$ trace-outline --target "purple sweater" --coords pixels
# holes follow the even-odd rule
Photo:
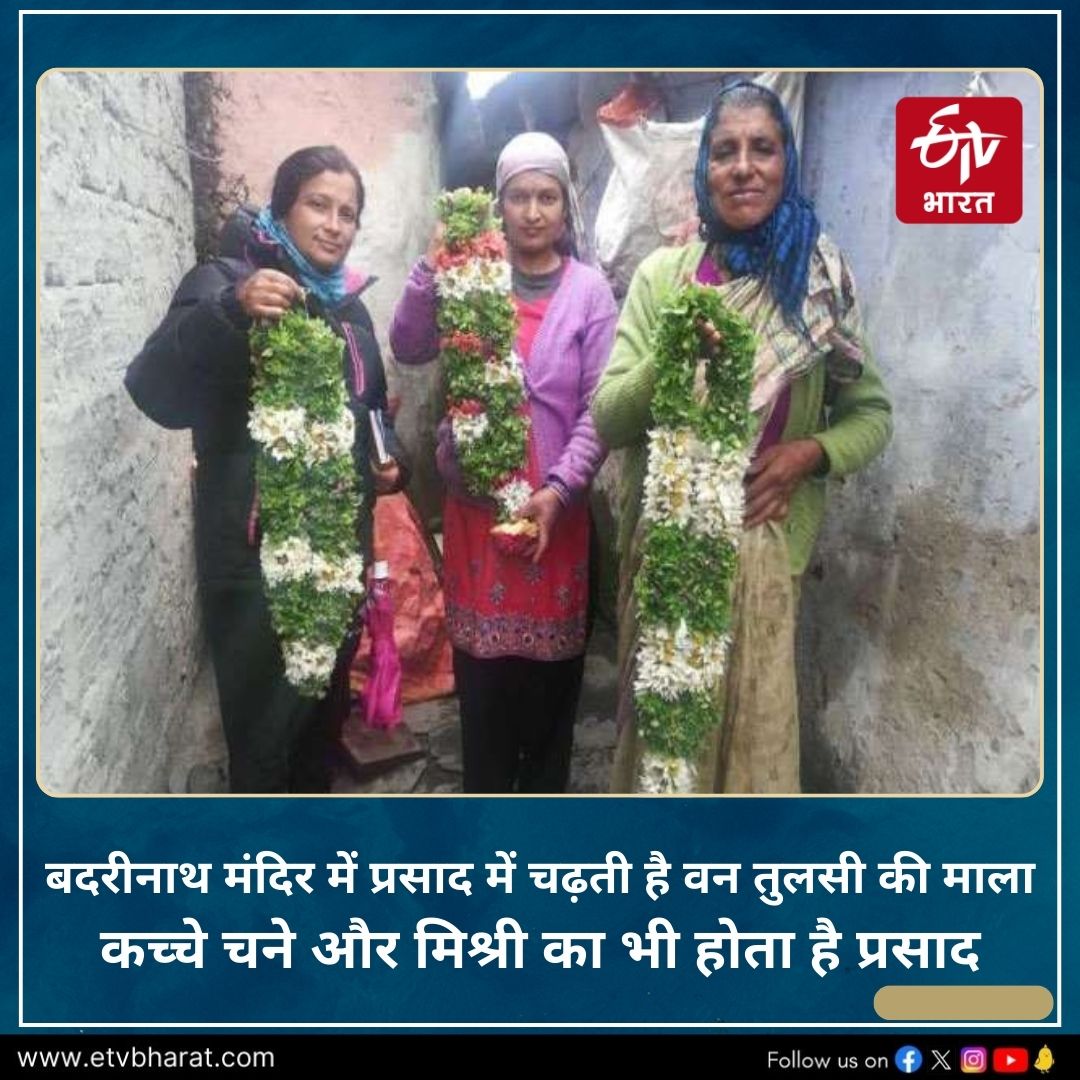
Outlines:
[[[571,258],[537,332],[525,370],[526,391],[531,408],[533,444],[540,473],[562,498],[576,499],[586,491],[607,454],[595,431],[589,409],[592,394],[607,361],[613,341],[618,311],[610,288],[601,273]],[[404,365],[431,362],[438,354],[437,303],[434,274],[422,259],[413,267],[395,311],[389,335],[395,358]],[[440,424],[437,460],[442,477],[453,487],[460,487],[448,423]]]

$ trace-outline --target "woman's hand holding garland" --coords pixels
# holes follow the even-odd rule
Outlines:
[[[536,532],[529,545],[521,551],[522,556],[530,559],[535,565],[542,558],[550,542],[552,530],[562,510],[563,504],[557,493],[551,487],[541,486],[530,497],[520,512],[521,518],[535,524]]]
[[[261,268],[235,286],[237,301],[251,319],[279,319],[303,298],[304,292],[300,285],[285,273],[269,268]]]

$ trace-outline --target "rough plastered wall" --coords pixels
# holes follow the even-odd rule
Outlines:
[[[165,311],[172,290],[193,260],[191,195],[181,80],[179,74],[52,72],[40,84],[39,352],[40,674],[39,778],[43,787],[53,792],[124,792],[186,790],[189,770],[201,757],[220,757],[212,683],[206,676],[195,596],[190,504],[190,435],[165,431],[143,418],[121,385],[125,367]]]
[[[803,587],[801,679],[805,786],[812,791],[1027,792],[1040,779],[1040,421],[1041,417],[1039,83],[1026,73],[990,74],[973,83],[972,73],[812,74],[808,83],[804,176],[825,227],[849,254],[858,282],[868,330],[893,397],[895,438],[883,459],[832,492],[829,519]],[[1024,213],[1017,225],[904,225],[895,219],[893,200],[893,109],[901,96],[960,96],[970,89],[1020,98],[1024,111]]]
[[[425,518],[439,511],[439,485],[433,468],[434,432],[441,404],[436,367],[398,369],[392,360],[386,338],[393,309],[411,265],[425,248],[434,225],[433,204],[439,181],[438,109],[432,77],[428,72],[273,72],[239,71],[212,74],[212,136],[220,186],[225,193],[246,189],[251,200],[260,205],[268,200],[276,166],[292,151],[313,144],[337,144],[356,162],[365,183],[366,199],[359,234],[348,262],[379,278],[364,294],[382,349],[392,395],[401,398],[396,429],[417,463],[410,491]]]

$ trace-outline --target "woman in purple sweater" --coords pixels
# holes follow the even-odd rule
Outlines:
[[[580,221],[565,152],[552,137],[534,131],[514,138],[502,151],[496,169],[496,191],[512,268],[512,297],[517,314],[515,349],[523,364],[530,425],[527,472],[533,492],[521,514],[537,524],[537,540],[528,557],[501,554],[492,542],[493,503],[472,498],[462,488],[450,426],[445,419],[438,429],[437,465],[447,487],[444,515],[444,589],[462,719],[464,790],[470,793],[560,793],[566,786],[586,642],[589,547],[588,489],[606,454],[590,419],[589,402],[611,349],[618,310],[603,275],[574,258]],[[415,365],[433,360],[439,352],[436,287],[431,259],[441,240],[437,233],[427,254],[412,270],[389,331],[397,361]]]

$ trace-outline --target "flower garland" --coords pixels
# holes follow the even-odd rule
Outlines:
[[[263,534],[260,559],[273,625],[280,640],[287,679],[304,696],[319,697],[327,690],[339,650],[364,593],[362,557],[357,553],[357,514],[360,500],[352,454],[356,430],[342,375],[342,344],[324,321],[294,309],[274,324],[255,325],[250,336],[254,366],[248,430],[260,449],[255,466]]]
[[[645,530],[641,566],[635,584],[639,633],[634,688],[639,734],[645,748],[638,773],[638,790],[653,792],[691,792],[696,786],[695,761],[718,717],[715,690],[725,672],[730,641],[731,599],[744,511],[743,479],[749,459],[752,426],[749,404],[755,348],[754,335],[744,318],[727,308],[717,290],[690,283],[678,291],[659,314],[653,344],[656,372],[642,510]],[[709,322],[718,332],[711,358],[702,358],[702,327]]]
[[[439,302],[437,322],[448,385],[448,408],[455,448],[465,486],[470,495],[495,499],[497,521],[509,522],[533,493],[524,476],[529,419],[525,411],[525,390],[521,362],[512,350],[516,329],[516,313],[510,297],[512,275],[490,196],[483,191],[463,188],[439,194],[436,211],[445,228],[443,244],[435,256],[435,279]]]

